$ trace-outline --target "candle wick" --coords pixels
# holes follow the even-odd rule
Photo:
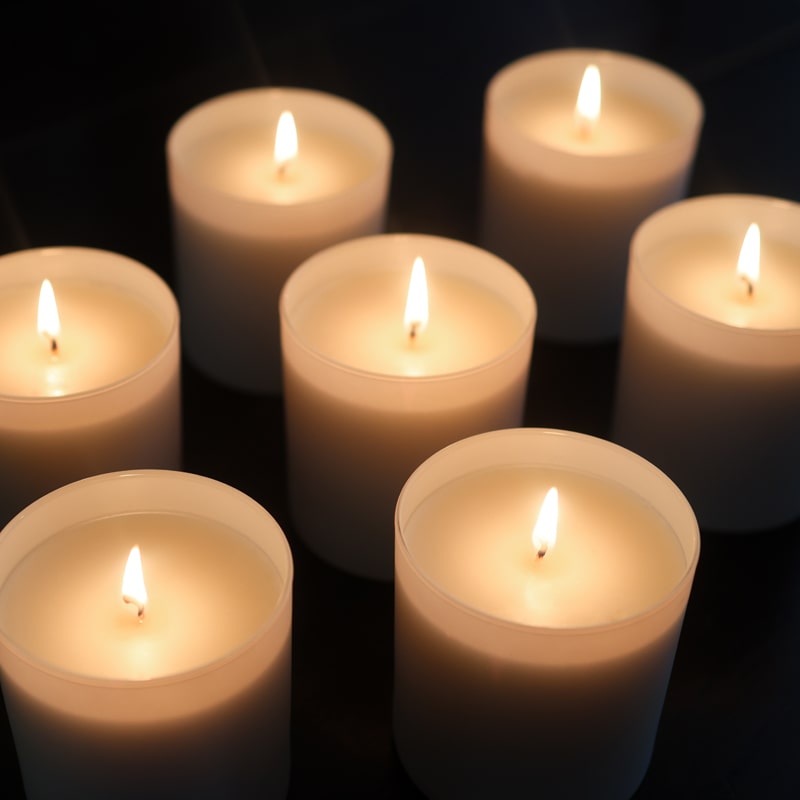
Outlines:
[[[123,594],[123,602],[135,605],[137,609],[137,619],[139,623],[143,622],[145,608],[144,604],[139,602],[132,597],[128,595]]]
[[[419,326],[419,323],[415,322],[411,322],[409,330],[409,336],[412,341],[416,338]]]
[[[58,355],[58,344],[56,338],[52,337],[50,341],[50,350],[52,355]]]
[[[546,543],[541,545],[537,552],[537,557],[538,559],[542,559],[545,555],[547,552],[547,545]]]
[[[744,281],[746,285],[747,293],[748,297],[752,297],[754,293],[754,286],[753,281],[750,280],[747,275],[743,274],[742,273],[741,277],[743,281]]]
[[[283,180],[286,176],[288,161],[282,161],[277,168],[277,173],[278,179]]]

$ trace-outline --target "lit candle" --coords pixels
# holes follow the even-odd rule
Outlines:
[[[658,65],[629,55],[593,50],[562,50],[537,54],[520,60],[500,71],[488,85],[485,104],[482,244],[516,266],[531,284],[541,305],[540,336],[563,341],[596,341],[615,338],[620,332],[628,242],[637,224],[654,210],[684,196],[702,122],[703,106],[695,91],[677,75]]]
[[[65,486],[34,503],[8,525],[0,537],[0,675],[27,798],[31,800],[68,793],[85,798],[285,796],[288,786],[290,650],[292,562],[287,542],[273,518],[252,499],[216,481],[182,473],[158,470],[100,475]]]
[[[467,244],[432,236],[388,235],[358,239],[329,248],[308,260],[292,274],[281,295],[281,311],[290,502],[296,529],[314,551],[338,567],[371,578],[392,579],[392,515],[398,492],[409,473],[426,457],[446,444],[477,432],[521,424],[536,314],[534,295],[520,275],[497,257]]]
[[[68,247],[24,251],[0,256],[0,447],[0,524],[44,493],[72,480],[109,470],[136,467],[177,467],[180,463],[180,408],[178,307],[170,290],[155,273],[127,257],[99,250]]]
[[[209,100],[184,115],[173,128],[166,145],[185,350],[191,361],[212,377],[235,388],[259,392],[280,391],[280,356],[277,307],[280,289],[292,270],[309,255],[335,242],[383,230],[393,145],[383,125],[365,110],[341,98],[309,90],[269,88],[240,91]]]
[[[800,233],[800,206],[766,197],[723,195],[689,199],[654,214],[642,224],[633,237],[617,388],[614,439],[636,450],[665,470],[685,490],[703,526],[725,530],[760,529],[790,521],[800,513],[800,417]]]
[[[699,531],[690,506],[674,484],[648,462],[614,444],[583,435],[540,428],[492,432],[462,440],[434,454],[412,474],[399,496],[396,515],[395,675],[394,728],[399,755],[414,782],[431,798],[530,797],[532,789],[541,798],[630,797],[646,773],[699,552]]]

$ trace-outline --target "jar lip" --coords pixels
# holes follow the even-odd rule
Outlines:
[[[78,280],[123,292],[129,280],[138,282],[156,295],[158,310],[144,298],[137,295],[137,301],[154,311],[164,320],[164,335],[159,347],[143,365],[116,380],[87,389],[54,396],[8,394],[0,390],[0,405],[15,406],[19,404],[45,411],[54,406],[62,407],[69,403],[77,403],[102,395],[123,390],[146,374],[157,370],[175,352],[180,336],[180,310],[176,297],[164,279],[148,266],[123,254],[98,248],[75,246],[49,246],[28,249],[0,255],[0,278],[4,269],[14,269],[14,263],[39,258],[43,260],[63,258],[77,259],[75,263],[47,265],[47,276]],[[99,259],[113,261],[113,268],[99,273],[92,267],[91,260]],[[25,284],[39,277],[25,274]]]
[[[671,479],[649,461],[619,445],[587,434],[546,428],[517,428],[479,434],[447,446],[422,463],[410,476],[400,493],[395,512],[396,547],[404,555],[404,561],[426,588],[450,607],[478,621],[518,633],[537,633],[561,637],[588,637],[603,632],[623,629],[658,614],[691,584],[700,555],[700,532],[696,518],[687,499]],[[457,598],[436,583],[418,564],[404,534],[405,523],[419,504],[414,502],[414,508],[408,508],[410,490],[433,466],[460,461],[466,448],[475,452],[488,445],[521,440],[530,452],[530,461],[517,461],[493,457],[484,463],[482,469],[498,466],[544,466],[571,469],[579,467],[547,460],[537,453],[536,446],[545,441],[557,444],[568,439],[579,448],[602,448],[630,461],[633,468],[644,471],[662,484],[675,514],[688,526],[685,539],[675,532],[685,555],[684,569],[670,590],[652,604],[620,620],[599,624],[553,627],[514,621],[485,611]],[[635,491],[610,474],[584,468],[581,472]],[[448,476],[453,480],[479,471],[466,469],[458,475]]]
[[[218,657],[192,668],[147,679],[124,679],[82,674],[61,668],[18,645],[0,626],[0,644],[36,670],[70,683],[101,688],[147,689],[182,682],[212,673],[242,656],[278,626],[291,607],[294,567],[290,546],[279,524],[265,508],[241,491],[214,479],[192,473],[173,470],[145,469],[110,473],[89,477],[59,488],[43,496],[17,514],[4,528],[0,537],[0,548],[6,547],[42,514],[49,509],[53,511],[76,492],[94,492],[103,488],[112,493],[124,483],[131,487],[133,494],[141,494],[141,505],[147,505],[148,495],[147,489],[159,483],[164,490],[182,491],[199,497],[223,493],[226,501],[259,516],[264,526],[257,532],[249,528],[246,534],[234,528],[230,528],[257,546],[271,562],[280,576],[281,588],[274,606],[266,617],[250,635]],[[126,500],[118,513],[170,513],[206,518],[203,514],[176,501],[171,504],[162,499],[151,508],[124,508],[130,501]],[[107,518],[109,514],[88,508],[73,524]],[[279,565],[265,547],[276,548],[283,563]],[[41,537],[44,542],[59,532],[55,530]]]
[[[348,204],[350,196],[357,196],[382,176],[384,164],[392,164],[394,145],[388,129],[376,115],[364,107],[346,98],[323,91],[298,87],[272,86],[244,88],[206,99],[183,113],[173,124],[166,141],[166,152],[169,160],[197,193],[210,192],[237,208],[256,210],[269,208],[272,213],[280,214],[284,208],[290,213],[299,206],[310,209],[321,208],[331,204]],[[329,110],[338,109],[361,124],[372,147],[359,149],[370,157],[371,169],[352,185],[331,195],[326,195],[290,204],[275,203],[242,196],[197,178],[188,167],[186,151],[189,145],[185,141],[196,126],[203,127],[220,109],[238,105],[249,106],[256,97],[275,104],[285,98],[287,103],[320,104]],[[247,114],[254,125],[260,121],[256,114]]]
[[[475,245],[437,235],[410,233],[392,233],[366,236],[332,245],[306,259],[288,278],[281,291],[279,302],[279,314],[282,322],[293,335],[295,344],[316,360],[344,373],[386,383],[423,385],[455,380],[482,372],[492,366],[514,358],[515,354],[531,340],[537,319],[537,303],[529,284],[515,268],[499,257]],[[525,308],[520,316],[521,324],[515,340],[493,357],[462,369],[426,375],[406,375],[380,372],[352,365],[318,350],[307,342],[293,319],[291,297],[297,285],[310,270],[322,271],[327,262],[349,252],[355,253],[383,243],[388,248],[411,250],[413,244],[424,253],[425,247],[451,247],[457,252],[468,253],[485,258],[492,268],[501,271],[505,278],[516,281],[518,291],[514,302],[524,304]],[[448,270],[447,273],[461,278],[461,272]]]

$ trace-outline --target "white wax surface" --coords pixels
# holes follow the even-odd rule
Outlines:
[[[523,324],[509,304],[485,288],[456,276],[428,271],[430,315],[427,327],[412,340],[405,328],[403,318],[411,266],[406,270],[393,269],[349,273],[301,300],[292,311],[292,322],[304,344],[326,357],[359,370],[394,376],[430,376],[457,372],[484,364],[502,355],[518,340]]]
[[[164,321],[151,309],[131,295],[111,286],[67,277],[52,281],[63,330],[58,338],[58,354],[52,355],[48,340],[37,332],[37,313],[40,283],[27,283],[4,287],[0,293],[0,352],[4,353],[0,367],[0,395],[23,397],[49,397],[89,391],[120,381],[142,369],[163,349],[169,333]]]
[[[741,242],[725,232],[675,238],[640,256],[646,260],[645,272],[655,286],[680,305],[702,316],[736,327],[771,330],[800,328],[800,250],[792,246],[762,238],[761,273],[752,295],[748,297],[745,282],[735,273]]]
[[[46,540],[18,564],[0,591],[0,625],[10,639],[38,660],[64,671],[97,678],[143,680],[180,673],[222,658],[246,642],[269,617],[282,590],[276,567],[256,545],[226,526],[194,516],[160,513],[126,514],[75,525]],[[140,546],[149,602],[142,622],[137,621],[135,606],[123,602],[121,595],[122,574],[132,545]]]
[[[557,83],[549,86],[537,87],[535,91],[520,92],[514,99],[510,99],[506,111],[510,123],[517,126],[523,134],[540,143],[567,152],[590,155],[615,155],[645,151],[674,140],[681,133],[681,126],[674,116],[646,98],[611,89],[603,89],[601,113],[594,129],[582,135],[575,123],[574,112],[579,87],[564,83]]]
[[[411,514],[403,534],[415,563],[438,588],[461,603],[504,620],[545,627],[579,627],[616,622],[634,616],[663,601],[687,570],[682,548],[662,516],[640,498],[612,482],[577,472],[554,468],[511,466],[487,469],[457,479],[436,490]],[[531,542],[531,533],[546,492],[552,485],[559,489],[559,521],[556,545],[539,560]]]
[[[374,170],[374,160],[358,148],[355,143],[330,132],[321,132],[303,126],[302,117],[298,122],[298,156],[287,164],[283,174],[279,174],[273,155],[275,131],[267,126],[246,125],[218,131],[192,144],[184,155],[186,168],[196,180],[218,191],[244,199],[281,205],[313,201],[338,194],[364,181]]]

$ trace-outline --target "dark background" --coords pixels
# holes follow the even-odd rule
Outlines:
[[[396,143],[388,229],[475,240],[484,88],[493,74],[511,60],[539,50],[576,45],[623,50],[659,61],[690,79],[706,103],[706,119],[690,193],[742,192],[800,199],[800,5],[794,0],[763,0],[757,3],[674,0],[478,0],[472,2],[405,0],[286,0],[196,0],[192,2],[5,2],[0,19],[0,253],[47,245],[84,245],[117,251],[144,262],[174,286],[164,159],[166,133],[183,111],[216,94],[257,85],[305,86],[345,96],[378,115]],[[800,580],[798,525],[736,537],[704,530],[699,566],[652,764],[636,798],[795,798],[800,796]],[[295,591],[292,797],[358,796],[411,798],[419,796],[396,758],[391,737],[392,587],[341,575],[312,556],[295,537],[287,511],[281,400],[240,395],[216,385],[184,366],[185,469],[222,480],[250,494],[272,512],[288,533],[296,561]],[[608,435],[616,359],[616,347],[562,347],[535,341],[526,423]],[[8,800],[23,796],[5,716],[0,717],[0,786]]]

